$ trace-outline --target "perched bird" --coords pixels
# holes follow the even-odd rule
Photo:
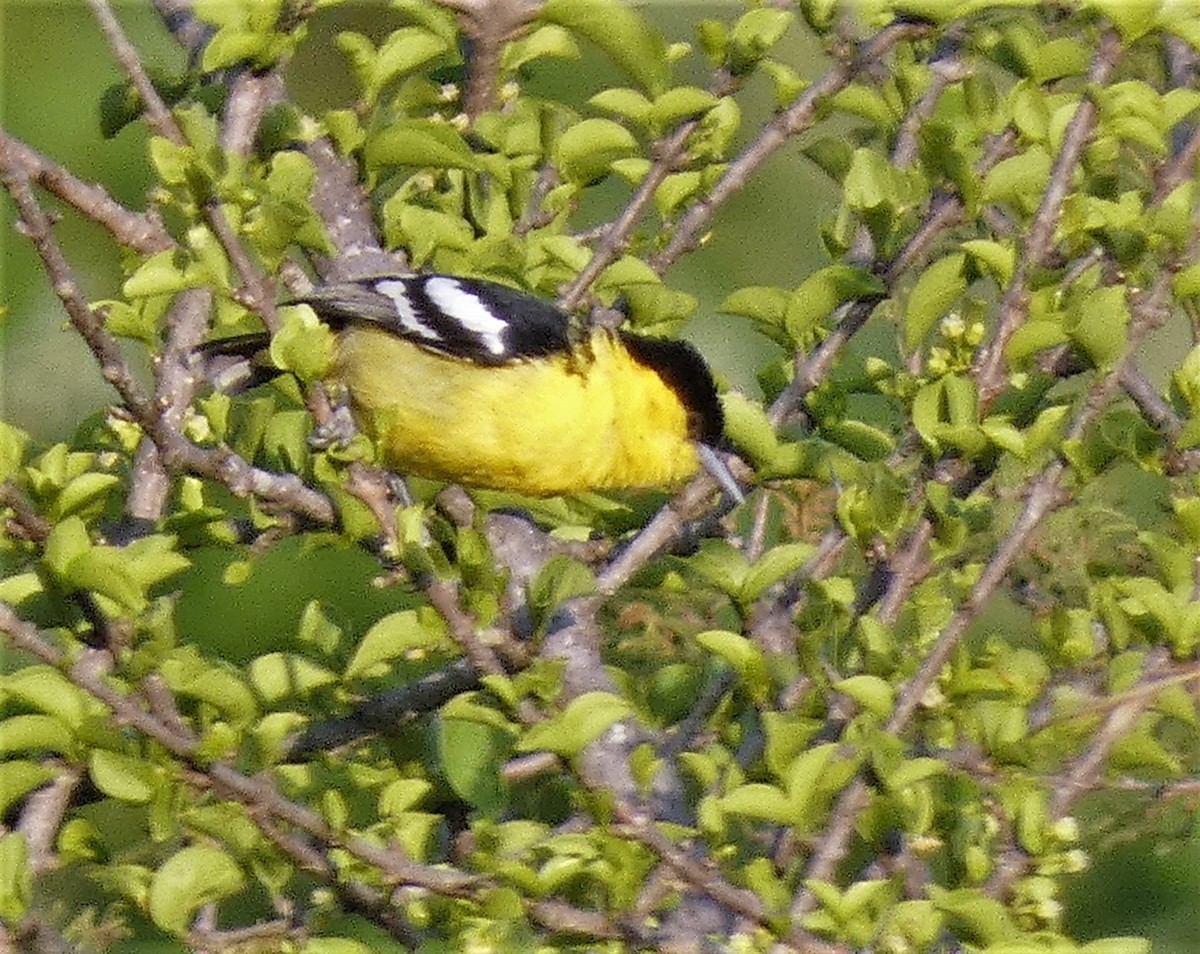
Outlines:
[[[308,305],[338,333],[332,377],[345,386],[360,424],[377,442],[383,461],[398,472],[540,496],[618,488],[668,487],[690,478],[705,464],[737,500],[741,492],[712,447],[722,438],[723,418],[712,376],[698,352],[687,343],[598,328],[580,333],[566,312],[537,297],[488,281],[439,274],[379,276],[320,286],[290,303]]]

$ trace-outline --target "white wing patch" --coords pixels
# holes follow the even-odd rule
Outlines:
[[[455,279],[443,276],[436,276],[428,279],[424,287],[426,295],[445,314],[456,321],[465,329],[477,335],[485,348],[492,354],[503,355],[506,349],[502,335],[508,326],[507,322],[493,314],[477,296],[465,290]]]
[[[441,338],[437,331],[424,323],[414,308],[408,295],[405,282],[401,280],[382,280],[375,283],[375,289],[380,293],[390,298],[395,306],[397,317],[402,328],[430,341],[440,341]]]

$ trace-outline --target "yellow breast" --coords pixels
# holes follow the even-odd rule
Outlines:
[[[400,472],[541,496],[595,489],[669,486],[692,476],[699,466],[695,448],[688,436],[686,412],[678,397],[655,372],[634,360],[616,337],[600,330],[593,333],[588,354],[560,355],[490,368],[435,354],[376,328],[351,326],[340,337],[335,373],[347,386],[364,427],[380,445],[384,463]]]

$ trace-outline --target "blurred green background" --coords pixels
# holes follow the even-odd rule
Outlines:
[[[0,0],[0,110],[6,130],[88,180],[102,183],[119,201],[142,208],[148,184],[144,164],[145,136],[140,127],[130,127],[108,142],[98,135],[98,103],[104,90],[122,78],[82,0]],[[792,286],[825,262],[817,231],[835,207],[835,189],[800,155],[800,139],[782,150],[720,215],[711,240],[668,273],[669,282],[700,297],[701,309],[686,331],[718,372],[734,385],[753,392],[755,368],[774,352],[774,347],[713,310],[732,289],[749,284]],[[42,442],[67,438],[80,419],[113,400],[81,342],[71,333],[27,243],[12,231],[12,206],[0,198],[0,299],[9,311],[0,326],[0,417],[32,432]],[[1200,951],[1200,823],[1177,814],[1159,825],[1163,836],[1125,844],[1114,838],[1077,883],[1066,918],[1070,933],[1081,939],[1114,934],[1143,934],[1156,940],[1155,951],[1174,954]],[[309,44],[291,69],[291,89],[302,105],[313,111],[350,102],[350,76],[329,42],[339,29],[355,29],[377,39],[399,23],[381,4],[361,3],[324,11],[314,20]],[[65,209],[57,233],[90,299],[116,297],[121,279],[118,256],[102,231]],[[254,573],[272,592],[241,591],[239,605],[267,602],[281,618],[292,619],[308,597],[332,603],[350,589],[326,573],[317,592],[302,575],[272,573],[260,566]],[[595,50],[582,69],[576,64],[547,65],[532,80],[539,90],[579,103],[615,78]],[[116,4],[117,13],[149,65],[179,72],[184,59],[144,3]],[[728,18],[739,6],[661,1],[647,9],[670,40],[692,40],[694,23],[705,16]],[[189,612],[200,619],[223,600],[222,560],[215,556],[179,609],[184,633]],[[803,73],[814,75],[822,66],[817,48],[796,28],[783,57]],[[756,130],[771,108],[770,92],[760,78],[742,101],[744,130]],[[877,321],[858,347],[894,355],[891,328]],[[258,636],[259,614],[245,613],[246,630],[227,633],[229,656]],[[367,619],[384,611],[387,600],[366,599],[341,608],[345,616]],[[371,575],[357,555],[343,554],[337,560],[349,579]],[[275,583],[282,577],[300,581],[299,589],[280,594]],[[614,183],[607,198],[615,208],[626,192]],[[1179,344],[1166,340],[1157,347],[1177,357]],[[1144,366],[1166,365],[1150,353]],[[698,71],[688,79],[702,85],[707,78]],[[291,560],[284,547],[271,556]],[[1095,816],[1117,809],[1110,801]]]

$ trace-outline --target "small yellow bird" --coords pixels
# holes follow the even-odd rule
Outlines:
[[[332,377],[346,387],[359,422],[376,442],[385,463],[398,472],[540,496],[604,489],[662,487],[681,483],[706,465],[737,500],[741,492],[712,447],[722,439],[723,417],[711,374],[697,351],[688,343],[596,328],[573,338],[570,315],[542,299],[489,281],[439,274],[381,276],[320,286],[291,303],[307,305],[339,332]]]

